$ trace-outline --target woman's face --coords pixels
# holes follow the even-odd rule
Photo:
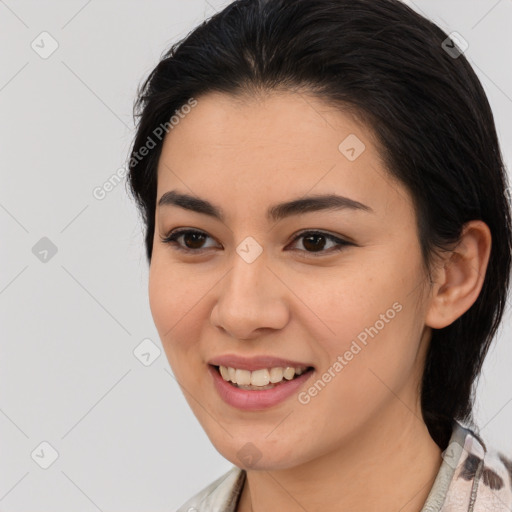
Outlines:
[[[170,200],[156,208],[156,225],[149,279],[149,297],[152,314],[170,365],[196,417],[219,452],[238,467],[266,469],[290,468],[345,448],[359,435],[371,435],[372,429],[394,428],[421,419],[418,391],[430,329],[424,326],[429,303],[413,207],[409,194],[386,173],[370,133],[362,124],[311,96],[290,93],[270,94],[263,100],[239,101],[217,92],[197,99],[197,105],[167,134],[159,161],[157,203],[169,191],[206,201],[222,212],[221,220],[201,203]],[[245,390],[225,381],[209,363],[225,356],[240,384],[251,378],[259,384],[282,376],[276,368],[296,365],[314,368],[289,381],[292,372],[271,390]],[[349,198],[348,202],[303,203],[303,209],[275,205],[329,195]],[[169,244],[161,240],[178,227],[200,232],[180,236]],[[257,360],[269,355],[286,361]]]

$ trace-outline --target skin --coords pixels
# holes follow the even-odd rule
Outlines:
[[[473,304],[481,290],[491,244],[489,228],[480,220],[468,223],[460,244],[438,262],[430,288],[423,268],[412,200],[406,189],[390,177],[381,161],[372,132],[354,117],[304,93],[275,92],[242,100],[219,93],[206,94],[165,138],[159,162],[157,200],[170,189],[204,198],[226,211],[225,222],[173,205],[155,209],[155,236],[149,276],[149,296],[152,315],[171,367],[192,410],[216,449],[227,459],[248,472],[237,512],[309,511],[421,511],[442,462],[441,451],[429,434],[420,411],[419,384],[432,329],[449,325]],[[229,406],[218,396],[206,367],[208,359],[229,352],[247,356],[266,354],[302,361],[315,367],[315,372],[301,389],[306,390],[346,351],[360,332],[373,325],[396,301],[403,307],[308,404],[300,404],[295,395],[267,410],[247,412]],[[268,206],[307,195],[336,193],[368,205],[373,211],[344,210],[310,212],[270,223],[265,216]],[[202,255],[181,253],[159,239],[173,229],[183,227],[197,229],[208,235],[202,242],[180,237],[182,247],[206,248]],[[321,255],[297,233],[307,228],[325,232],[354,243],[332,253],[335,244],[326,237]],[[249,265],[235,250],[248,235],[261,245],[263,253]],[[352,162],[337,147],[351,133],[365,143],[365,150]],[[236,454],[248,442],[252,442],[262,457],[250,468]]]

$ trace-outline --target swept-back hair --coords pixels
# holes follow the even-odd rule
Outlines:
[[[455,419],[474,427],[472,412],[476,381],[506,305],[511,259],[510,197],[492,112],[481,84],[454,38],[398,0],[238,0],[228,5],[169,48],[139,89],[134,107],[137,129],[128,163],[128,183],[144,222],[147,261],[150,265],[155,225],[157,169],[163,138],[155,136],[188,100],[213,92],[223,92],[239,99],[278,90],[308,92],[345,111],[355,112],[375,135],[387,172],[405,186],[414,201],[420,245],[428,278],[435,255],[459,240],[465,222],[479,218],[489,225],[492,236],[492,249],[481,294],[469,310],[444,329],[433,329],[421,386],[422,414],[433,440],[445,450]]]

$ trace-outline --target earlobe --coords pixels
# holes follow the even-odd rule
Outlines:
[[[483,285],[491,250],[492,239],[489,227],[483,221],[474,220],[465,224],[460,241],[452,251],[446,257],[443,268],[439,269],[432,291],[432,295],[425,320],[427,326],[438,329],[448,326],[465,313],[476,301]]]

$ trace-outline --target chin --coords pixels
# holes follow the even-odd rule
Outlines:
[[[281,445],[279,447],[265,443],[264,436],[260,444],[256,439],[239,441],[234,438],[230,438],[229,443],[213,444],[217,451],[226,459],[239,468],[246,470],[278,470],[287,469],[301,464],[301,461],[296,458],[295,448]],[[291,443],[296,447],[296,443]]]

